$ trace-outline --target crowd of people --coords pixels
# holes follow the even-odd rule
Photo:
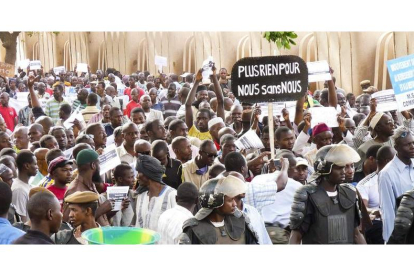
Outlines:
[[[332,70],[332,80],[326,81],[322,90],[309,91],[295,103],[294,115],[284,108],[280,115],[263,116],[259,105],[238,101],[226,68],[217,69],[213,66],[209,81],[203,80],[202,70],[182,77],[175,74],[140,72],[124,75],[112,68],[94,73],[71,71],[66,72],[20,69],[14,78],[0,77],[0,244],[88,244],[81,233],[93,228],[117,226],[147,228],[160,234],[159,244],[355,244],[414,243],[412,224],[414,217],[414,154],[413,113],[409,111],[379,112],[375,99],[370,96],[378,90],[367,81],[362,81],[358,97],[336,86]],[[313,108],[336,107],[338,127],[329,127],[325,122],[311,126]],[[116,152],[122,163],[102,174],[99,158],[111,144],[116,144]],[[258,136],[264,147],[239,149],[236,142],[248,132]],[[115,201],[109,198],[107,188],[128,186],[127,196],[122,199],[120,210],[115,210]],[[17,110],[12,104],[23,91],[27,93],[27,105]],[[274,133],[270,133],[269,123],[273,124]]]

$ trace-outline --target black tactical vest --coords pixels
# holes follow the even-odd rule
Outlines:
[[[312,221],[308,232],[303,235],[302,240],[302,244],[354,244],[354,239],[355,217],[357,205],[356,204],[356,196],[355,187],[353,189],[346,184],[338,185],[338,193],[336,197],[330,198],[322,187],[318,186],[315,193],[310,194],[307,204],[312,204],[314,211],[312,215]]]

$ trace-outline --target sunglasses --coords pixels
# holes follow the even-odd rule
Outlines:
[[[148,155],[150,155],[150,151],[147,151],[143,152],[137,152],[137,154]]]
[[[207,155],[207,157],[211,158],[214,157],[215,158],[219,156],[216,154],[206,153],[208,152],[202,151],[203,152]]]

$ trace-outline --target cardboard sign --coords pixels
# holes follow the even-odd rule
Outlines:
[[[319,123],[324,123],[329,127],[338,127],[339,125],[337,119],[337,114],[338,114],[337,110],[333,107],[314,107],[309,109],[311,113],[312,116],[311,125],[312,128]]]
[[[129,187],[127,186],[114,186],[112,187],[107,187],[107,192],[108,200],[114,200],[115,202],[112,211],[117,211],[121,210],[121,206],[123,199],[127,197],[128,195]]]
[[[309,83],[314,82],[325,81],[333,79],[331,77],[329,65],[327,61],[317,61],[315,62],[309,62],[307,63],[308,71],[308,79]]]
[[[30,61],[29,66],[30,66],[30,70],[40,70],[41,68],[41,64],[40,60],[33,60],[35,61]]]
[[[58,75],[62,72],[63,73],[67,72],[66,71],[64,66],[61,66],[53,68],[53,70],[55,74],[56,75]]]
[[[15,66],[13,65],[2,62],[0,62],[0,75],[4,77],[8,77],[10,78],[14,77],[15,73]]]
[[[112,144],[105,149],[103,154],[99,156],[100,169],[100,173],[103,174],[114,168],[118,165],[122,163],[116,151],[116,145]]]
[[[398,109],[398,105],[395,97],[394,90],[390,89],[389,90],[385,90],[377,92],[373,94],[372,93],[372,98],[375,98],[377,103],[376,111],[383,112],[389,111],[396,110]]]
[[[396,59],[387,61],[387,66],[391,82],[393,87],[398,108],[399,111],[403,111],[408,110],[414,108],[414,55],[410,55]]]
[[[287,56],[275,56],[259,57],[243,58],[236,62],[232,69],[231,76],[232,82],[231,84],[233,93],[240,102],[256,103],[261,102],[280,102],[297,100],[305,95],[307,91],[308,81],[308,69],[305,62],[299,57],[286,55]]]

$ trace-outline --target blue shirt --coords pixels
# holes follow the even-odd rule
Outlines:
[[[11,244],[12,242],[25,234],[25,232],[21,231],[21,230],[14,227],[13,227],[7,219],[0,217],[0,244]]]
[[[394,223],[396,211],[396,199],[407,191],[413,189],[414,185],[414,177],[413,158],[410,165],[406,165],[396,156],[379,172],[378,181],[379,185],[380,209],[383,222],[383,237],[384,241],[387,241],[391,235],[394,228]]]

